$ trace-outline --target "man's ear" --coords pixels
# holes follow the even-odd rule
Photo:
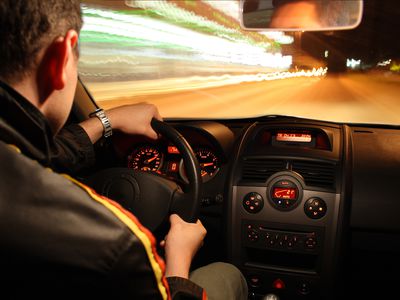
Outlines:
[[[56,90],[61,90],[65,87],[67,80],[68,65],[75,59],[75,52],[74,48],[77,46],[78,40],[78,33],[74,30],[69,30],[64,37],[59,37],[51,43],[51,45],[47,48],[40,66],[38,74],[38,80],[43,87],[42,91],[45,91],[49,94]]]

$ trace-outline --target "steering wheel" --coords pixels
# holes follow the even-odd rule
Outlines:
[[[138,218],[141,223],[153,232],[162,224],[167,220],[169,215],[175,213],[187,222],[196,222],[198,217],[200,202],[202,182],[200,172],[199,164],[191,147],[182,135],[170,125],[153,118],[151,122],[152,128],[174,144],[182,155],[189,184],[182,188],[173,181],[158,174],[144,172],[126,168],[111,168],[100,171],[89,177],[85,182],[99,193],[117,202],[123,207],[131,212]]]

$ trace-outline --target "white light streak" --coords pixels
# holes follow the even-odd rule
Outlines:
[[[203,0],[204,3],[206,3],[212,7],[225,14],[235,19],[235,20],[239,20],[239,1],[236,2],[232,1],[225,1],[207,0]]]
[[[244,42],[233,42],[220,37],[203,34],[195,31],[173,25],[162,21],[136,15],[125,15],[103,10],[89,8],[85,10],[87,14],[84,18],[84,24],[83,31],[104,33],[113,36],[121,36],[126,38],[139,39],[159,44],[163,43],[186,49],[193,52],[193,56],[205,60],[210,60],[219,62],[286,69],[290,67],[292,60],[290,56],[283,56],[279,54],[268,53],[264,47],[248,44]],[[157,55],[163,56],[161,51]]]
[[[390,65],[392,61],[391,59],[387,60],[386,60],[378,63],[377,66],[382,67],[384,67]]]
[[[86,82],[92,92],[95,96],[97,101],[101,101],[112,100],[120,98],[119,92],[123,90],[125,94],[129,94],[137,96],[142,95],[149,95],[162,94],[174,92],[190,90],[190,91],[207,88],[211,88],[245,83],[269,81],[273,81],[292,78],[301,78],[322,77],[327,74],[327,68],[319,68],[311,70],[304,70],[293,72],[283,72],[263,73],[243,75],[230,75],[228,74],[216,76],[195,76],[180,78],[168,78],[157,80],[147,80],[131,82],[104,82],[98,83]],[[114,90],[117,85],[118,92]],[[105,93],[104,90],[109,90],[110,92]]]
[[[346,65],[349,69],[350,68],[354,69],[360,67],[361,63],[361,60],[349,59],[347,59]]]
[[[281,44],[291,44],[294,42],[294,38],[291,36],[287,35],[282,32],[278,31],[266,31],[262,32],[259,32],[259,33],[264,35],[268,38],[273,40]]]

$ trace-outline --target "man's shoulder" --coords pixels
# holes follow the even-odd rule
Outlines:
[[[16,187],[18,183],[37,188],[41,187],[37,183],[46,184],[46,179],[57,178],[58,176],[49,169],[44,167],[37,161],[25,156],[17,146],[0,141],[0,155],[2,162],[2,166],[0,169],[2,180],[1,179],[2,184]],[[60,177],[60,184],[63,181]],[[23,190],[18,190],[18,192],[23,192]]]
[[[28,169],[37,169],[39,170],[44,168],[36,161],[30,159],[21,153],[20,148],[13,144],[9,144],[5,142],[0,140],[0,155],[2,162],[2,166],[1,171],[3,179],[10,178],[11,176],[20,175],[26,175]],[[4,176],[8,174],[10,176]]]
[[[2,166],[0,170],[0,217],[3,223],[14,228],[14,232],[10,235],[4,230],[0,229],[0,236],[11,242],[26,243],[26,248],[40,250],[44,244],[49,252],[39,254],[44,256],[54,253],[73,264],[79,261],[83,264],[88,257],[97,267],[101,267],[101,261],[105,267],[104,259],[110,259],[105,253],[113,247],[124,248],[135,239],[131,235],[128,228],[106,207],[94,199],[80,186],[70,179],[54,172],[22,154],[16,147],[0,141],[0,156],[2,160]],[[31,239],[15,241],[19,237],[26,236],[31,235]],[[74,256],[79,249],[79,257]],[[114,248],[115,253],[121,251]],[[114,243],[119,239],[120,243]]]

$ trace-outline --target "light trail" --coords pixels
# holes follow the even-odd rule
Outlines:
[[[121,98],[124,95],[134,96],[152,95],[194,90],[234,85],[245,83],[271,81],[293,78],[302,78],[321,77],[326,75],[327,68],[320,68],[307,71],[302,70],[295,72],[277,72],[241,75],[230,75],[226,74],[221,76],[209,76],[207,77],[195,76],[184,78],[170,78],[158,80],[152,80],[117,82],[106,82],[96,83],[88,82],[87,85],[97,101],[99,102]]]
[[[116,42],[112,47],[145,46],[166,50],[171,49],[180,49],[184,55],[191,56],[193,60],[218,62],[285,69],[289,68],[292,62],[291,56],[283,56],[278,53],[267,53],[264,45],[255,45],[249,44],[243,41],[234,41],[212,35],[208,35],[161,21],[138,15],[126,15],[114,12],[92,8],[84,7],[84,26],[82,30],[82,43],[83,61],[85,56],[90,54],[85,53],[85,44],[89,42],[106,43]],[[169,58],[168,51],[158,51],[151,55],[161,58]]]

